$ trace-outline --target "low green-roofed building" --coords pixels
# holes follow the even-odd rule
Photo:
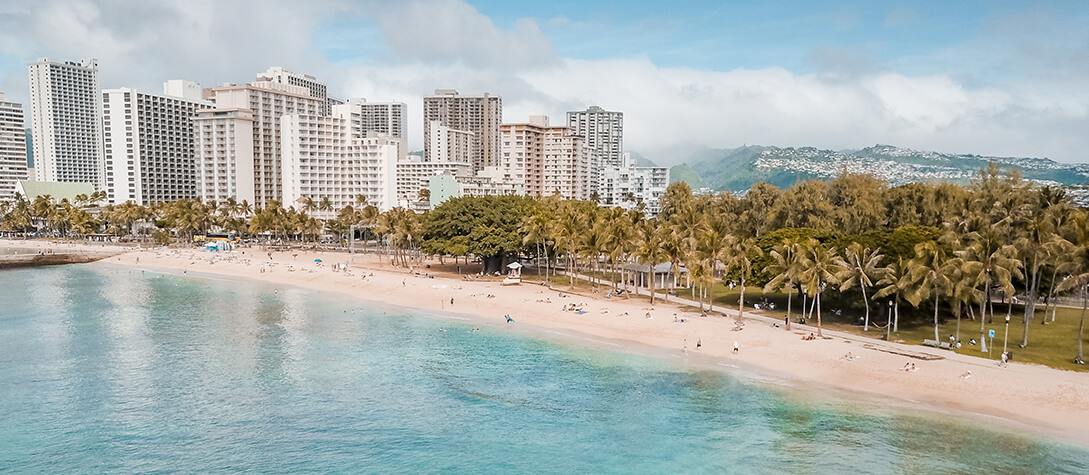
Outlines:
[[[29,201],[33,201],[40,196],[49,195],[57,204],[66,199],[71,203],[75,202],[76,196],[81,195],[85,195],[89,196],[94,193],[94,186],[90,183],[66,182],[50,182],[21,180],[17,182],[15,191],[16,195],[22,196]]]

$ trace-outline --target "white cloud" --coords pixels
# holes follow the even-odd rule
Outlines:
[[[377,9],[377,19],[387,45],[400,57],[435,63],[463,63],[476,68],[489,69],[512,67],[531,68],[550,65],[557,60],[555,49],[539,29],[535,21],[524,18],[517,21],[512,31],[497,28],[490,18],[480,13],[473,7],[459,0],[425,0],[398,2],[386,8]]]
[[[86,56],[99,56],[104,87],[127,85],[154,89],[166,78],[188,78],[210,85],[252,80],[254,74],[273,64],[316,75],[329,84],[333,95],[406,102],[410,109],[410,148],[422,148],[421,96],[437,88],[455,88],[466,94],[488,92],[503,96],[506,121],[524,121],[532,114],[549,114],[555,124],[564,122],[564,112],[594,105],[625,112],[626,146],[666,163],[676,159],[677,146],[735,147],[747,144],[856,148],[881,143],[948,152],[1049,157],[1064,161],[1084,161],[1089,144],[1089,94],[1071,87],[1068,76],[1057,82],[1013,82],[982,87],[951,74],[911,75],[884,70],[851,58],[864,50],[831,51],[831,62],[856,65],[839,74],[799,74],[780,68],[716,71],[659,66],[644,57],[583,60],[561,58],[533,20],[521,19],[508,28],[499,26],[474,8],[456,0],[385,3],[264,1],[259,9],[231,2],[196,0],[180,4],[145,5],[116,1],[48,0],[11,7],[0,16],[0,55],[28,55],[18,64],[0,64],[0,87],[25,95],[25,63],[41,55],[71,60]],[[330,63],[310,39],[331,18],[361,18],[359,28],[376,28],[386,54]],[[13,91],[14,77],[23,78]]]

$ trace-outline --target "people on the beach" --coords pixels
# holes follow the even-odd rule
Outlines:
[[[733,353],[735,354],[739,354],[739,342],[735,340],[733,347]]]
[[[972,372],[969,370],[959,376],[962,379],[967,379],[971,377],[972,377]]]
[[[815,335],[814,333],[810,333],[809,335],[803,337],[802,340],[807,341],[811,341],[816,339]]]
[[[504,316],[508,324],[514,322],[514,319],[507,314],[504,315]]]
[[[687,338],[684,338],[683,346],[683,350],[686,354],[688,351],[687,342]]]
[[[700,339],[698,339],[696,345],[696,349],[699,350],[701,349],[702,345],[702,340]]]

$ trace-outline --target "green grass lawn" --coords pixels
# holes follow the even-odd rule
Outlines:
[[[1029,346],[1020,348],[1024,330],[1023,307],[1013,306],[1007,346],[1015,361],[1041,364],[1056,368],[1089,372],[1089,365],[1077,365],[1072,362],[1077,350],[1077,333],[1081,309],[1060,307],[1056,313],[1056,322],[1044,325],[1040,323],[1044,316],[1041,304],[1029,328]],[[877,338],[884,336],[888,309],[886,305],[871,304],[871,328],[865,333],[862,325],[855,322],[865,314],[860,295],[855,303],[833,298],[837,294],[830,292],[822,302],[822,326],[829,329]],[[985,330],[995,329],[996,335],[992,343],[988,341],[990,354],[979,352],[980,346],[966,344],[970,338],[980,339],[980,321],[964,318],[961,322],[960,338],[962,343],[959,353],[999,360],[1003,341],[1007,305],[995,303],[994,323],[985,324]],[[909,344],[921,345],[924,339],[934,339],[934,330],[932,309],[913,310],[908,303],[901,303],[899,331],[892,333],[891,340]],[[766,315],[782,318],[786,315],[787,298],[785,293],[762,294],[762,289],[750,287],[745,292],[745,311],[752,310],[752,304],[765,300],[775,304],[775,310],[761,310]],[[736,310],[740,291],[717,283],[711,292],[716,310],[725,307]],[[948,341],[948,336],[956,333],[956,319],[947,318],[950,310],[942,306],[940,317],[943,321],[939,328],[940,341]],[[795,293],[792,305],[792,321],[801,314],[802,298]],[[690,289],[676,289],[681,298],[692,299]],[[1089,328],[1083,340],[1089,354]],[[840,315],[833,314],[836,309],[842,310]],[[934,352],[948,351],[934,348]]]

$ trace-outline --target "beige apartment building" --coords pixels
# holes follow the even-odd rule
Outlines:
[[[530,196],[539,197],[557,194],[567,199],[589,200],[597,190],[600,164],[595,155],[588,149],[583,138],[575,134],[567,127],[550,125],[548,116],[531,116],[528,122],[501,125],[501,148],[500,161],[496,170],[488,170],[487,174],[502,180],[524,183],[525,193]]]
[[[247,127],[237,121],[244,121],[247,114],[252,121],[252,137],[249,141],[238,137],[222,142],[251,149],[239,149],[219,155],[234,157],[238,171],[224,176],[252,182],[253,192],[245,194],[252,197],[251,203],[256,207],[264,207],[269,200],[279,200],[283,197],[281,162],[281,117],[290,114],[313,116],[321,115],[326,103],[324,99],[312,96],[308,87],[268,81],[259,81],[245,85],[229,85],[207,89],[205,97],[214,100],[216,108],[198,115],[198,120],[230,117],[230,114],[220,115],[215,111],[235,112],[233,128],[236,132]],[[241,183],[223,184],[214,181],[214,189],[202,188],[201,197],[205,200],[217,199],[222,188],[235,189],[242,193]],[[215,157],[204,155],[208,145],[220,145],[217,137],[200,137],[203,147],[198,149],[198,160],[202,163],[212,161]],[[252,165],[245,166],[236,162],[246,156],[252,156]],[[243,177],[243,173],[251,173],[253,178]],[[211,129],[200,127],[201,133]]]
[[[435,128],[434,123],[455,130],[472,133],[470,163],[476,173],[486,166],[497,166],[500,148],[499,137],[499,129],[502,122],[502,98],[487,93],[477,96],[467,96],[458,94],[456,90],[438,89],[434,94],[424,98],[424,161],[438,161],[437,152],[434,148],[433,135],[439,133],[439,129]]]
[[[252,110],[245,108],[216,108],[197,111],[194,121],[197,160],[196,166],[199,195],[205,202],[215,201],[220,202],[233,197],[239,202],[255,204],[254,161],[254,116]]]

